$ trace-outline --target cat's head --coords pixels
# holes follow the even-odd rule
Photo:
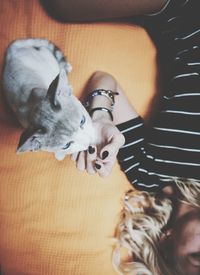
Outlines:
[[[72,95],[72,90],[67,81],[66,74],[63,69],[58,76],[53,80],[48,89],[46,97],[33,107],[29,118],[30,126],[22,133],[17,150],[18,153],[30,151],[40,151],[38,150],[53,152],[58,160],[62,160],[67,154],[71,154],[83,150],[87,150],[88,146],[94,142],[95,138],[95,134],[91,119],[87,111],[78,99]]]

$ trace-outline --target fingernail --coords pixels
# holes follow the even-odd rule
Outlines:
[[[100,165],[96,163],[95,162],[95,167],[98,169],[102,168],[101,167],[101,165]]]
[[[94,148],[91,146],[89,146],[88,149],[89,153],[92,154],[95,152],[95,148]]]
[[[103,160],[109,155],[108,151],[104,151],[102,154],[102,158]]]

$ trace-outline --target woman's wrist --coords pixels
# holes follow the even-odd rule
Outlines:
[[[112,110],[112,104],[110,100],[104,96],[102,95],[95,95],[97,96],[93,96],[91,101],[89,105],[89,111],[94,108],[100,107],[104,107],[110,109],[108,110]]]
[[[89,113],[96,108],[104,108],[103,110],[97,109],[91,113],[92,119],[103,119],[101,118],[112,120],[113,115],[113,121],[115,125],[119,124],[137,117],[138,115],[137,111],[133,107],[124,93],[122,89],[113,76],[107,73],[101,72],[94,73],[89,82],[87,89],[89,92],[90,102],[88,108]],[[112,95],[114,99],[114,103],[109,97],[109,93],[105,96],[103,92],[99,95],[95,92],[100,90],[101,91],[111,91]],[[91,96],[91,93],[94,91],[95,96]]]
[[[89,84],[87,88],[90,91],[87,98],[86,105],[87,108],[93,120],[106,119],[113,120],[112,112],[115,100],[114,98],[115,96],[116,82],[114,78],[110,75],[106,73],[97,71],[99,72],[94,73],[90,80]]]
[[[91,116],[93,120],[100,119],[107,119],[112,120],[112,108],[111,103],[109,99],[102,95],[96,95],[98,96],[94,96],[88,109],[88,111]]]
[[[112,122],[113,118],[112,119],[112,115],[110,115],[110,112],[105,107],[105,110],[103,106],[101,109],[92,109],[95,111],[91,112],[91,114],[90,115],[93,121],[101,120],[108,121]]]

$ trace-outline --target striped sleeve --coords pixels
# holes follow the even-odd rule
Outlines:
[[[153,39],[157,47],[159,60],[162,68],[163,82],[164,91],[160,101],[160,107],[156,116],[152,122],[152,127],[147,130],[144,125],[143,120],[139,117],[119,125],[118,127],[125,137],[126,142],[118,154],[118,158],[122,169],[133,186],[141,190],[145,190],[151,192],[156,192],[165,186],[172,183],[172,178],[176,177],[200,180],[200,122],[200,49],[199,45],[200,37],[200,19],[199,15],[200,5],[200,0],[169,0],[163,9],[156,14],[145,16],[144,21],[144,25]]]
[[[121,124],[117,125],[118,128],[125,138],[125,144],[120,150],[118,154],[118,159],[121,169],[123,170],[131,184],[137,189],[139,190],[151,192],[158,192],[166,185],[165,182],[161,181],[159,177],[153,173],[151,175],[151,163],[147,155],[145,147],[146,147],[145,136],[145,128],[144,123],[141,117],[136,118],[128,121]]]

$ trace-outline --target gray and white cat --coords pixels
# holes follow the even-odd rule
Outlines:
[[[10,106],[16,115],[20,123],[26,130],[22,133],[17,150],[18,153],[29,151],[44,151],[53,152],[57,160],[62,160],[66,154],[70,154],[87,149],[90,144],[94,142],[95,135],[91,119],[81,102],[72,94],[72,89],[68,81],[67,75],[71,69],[71,65],[66,61],[62,52],[52,43],[45,39],[21,39],[13,42],[7,49],[3,74],[3,84],[5,95]]]

